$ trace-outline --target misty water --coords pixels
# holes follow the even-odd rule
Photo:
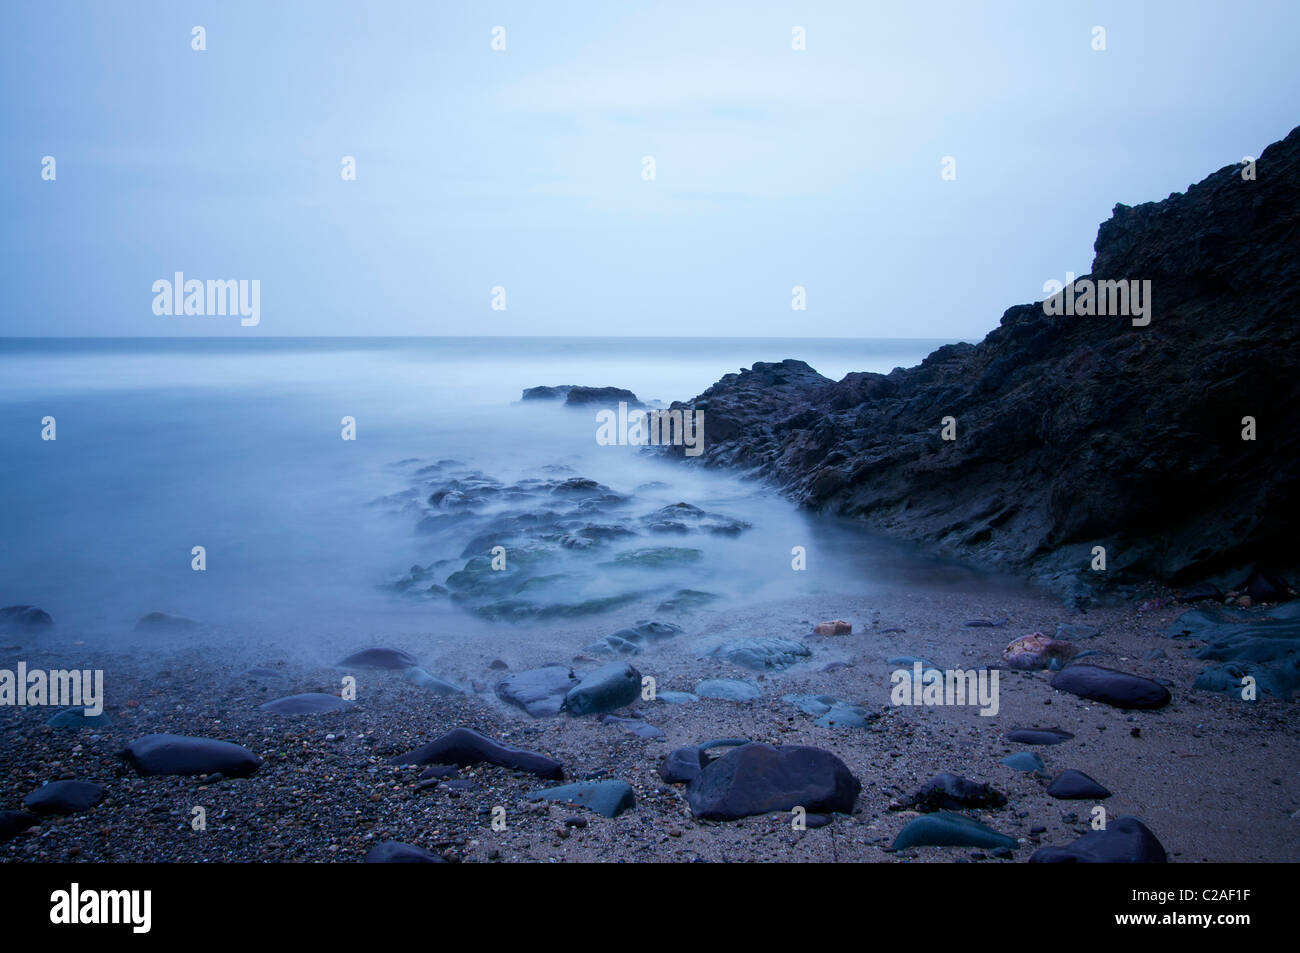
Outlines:
[[[822,592],[862,592],[879,585],[983,586],[982,576],[874,537],[843,521],[805,513],[757,480],[660,459],[635,447],[598,445],[594,409],[568,409],[558,402],[518,402],[525,386],[568,384],[627,387],[645,400],[689,399],[724,375],[756,361],[800,357],[828,377],[914,364],[941,342],[886,340],[459,339],[7,340],[0,342],[0,461],[0,605],[35,604],[50,612],[61,630],[92,641],[126,635],[145,612],[164,611],[273,645],[329,633],[376,643],[392,632],[418,631],[470,637],[485,626],[564,626],[564,618],[483,619],[465,604],[426,592],[466,565],[468,539],[495,518],[557,509],[554,484],[569,478],[589,478],[626,497],[607,516],[638,532],[580,553],[553,546],[535,603],[573,605],[626,593],[640,617],[681,588],[716,595],[714,606]],[[643,515],[680,501],[751,527],[737,535],[644,533]],[[506,488],[534,488],[473,507],[470,520],[458,522],[428,498],[440,485],[467,475]],[[618,554],[650,547],[684,547],[700,554],[688,562],[653,568],[618,565]],[[793,546],[807,548],[808,571],[791,571]],[[393,589],[413,567],[428,567],[419,584]],[[56,418],[57,440],[41,440],[44,417]],[[195,545],[206,549],[206,571],[190,568]],[[341,439],[343,417],[355,418],[356,440]]]

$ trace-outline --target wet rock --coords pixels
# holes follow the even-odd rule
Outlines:
[[[578,805],[609,818],[613,818],[635,807],[635,797],[632,787],[625,782],[617,780],[579,782],[542,790],[528,795],[528,800],[546,800]]]
[[[900,806],[913,808],[919,812],[928,813],[945,810],[958,810],[970,808],[995,809],[1004,806],[1007,802],[1006,796],[989,785],[945,772],[937,775],[908,797],[901,799]]]
[[[251,776],[262,765],[262,760],[245,747],[229,742],[163,733],[145,735],[130,743],[121,754],[141,776],[164,775],[190,775],[219,773],[228,778],[242,778]]]
[[[697,563],[704,557],[701,550],[685,547],[646,547],[617,554],[614,559],[600,565],[612,568],[635,568],[658,569],[686,566]]]
[[[1036,863],[1167,863],[1166,851],[1152,832],[1137,818],[1125,816],[1112,820],[1105,829],[1090,831],[1066,847],[1042,847],[1028,859]]]
[[[732,820],[748,816],[802,807],[809,813],[851,813],[862,785],[841,760],[832,753],[810,746],[776,746],[751,743],[733,749],[709,763],[688,787],[687,798],[695,817],[708,820]]]
[[[558,714],[569,691],[581,681],[568,666],[551,665],[511,674],[496,685],[496,693],[501,699],[524,710],[535,717],[550,717]]]
[[[102,786],[88,782],[72,780],[61,780],[51,782],[28,794],[23,801],[24,808],[32,813],[44,815],[64,815],[83,812],[93,807],[103,800],[107,792]]]
[[[588,674],[566,694],[562,706],[571,715],[597,714],[612,711],[630,704],[639,696],[641,685],[641,673],[630,664],[615,662],[601,667]]]
[[[0,608],[0,632],[10,633],[33,634],[53,627],[52,617],[46,612],[38,607],[27,605],[14,605]]]
[[[5,841],[40,823],[40,817],[24,811],[10,810],[0,810],[0,843]]]
[[[367,853],[364,859],[364,863],[447,863],[444,858],[414,845],[393,841],[385,841],[374,845]]]
[[[1073,769],[1067,769],[1057,776],[1048,787],[1046,792],[1049,796],[1059,799],[1077,799],[1098,800],[1110,797],[1111,792],[1088,775]]]
[[[754,637],[727,641],[708,653],[707,657],[720,658],[740,666],[759,671],[781,670],[811,657],[811,650],[804,644],[795,640],[776,637]]]
[[[709,758],[701,748],[693,746],[685,746],[674,749],[662,760],[658,768],[658,774],[665,781],[671,783],[688,783],[694,780],[709,762]]]
[[[417,686],[437,696],[446,696],[464,694],[464,690],[453,683],[433,675],[418,667],[411,667],[405,671],[404,677]]]
[[[1053,745],[1062,743],[1075,737],[1072,733],[1054,728],[1034,728],[1014,729],[1006,734],[1006,740],[1019,744],[1042,745]]]
[[[1019,752],[1003,758],[1000,763],[1019,771],[1029,772],[1042,770],[1046,767],[1040,756],[1032,752]]]
[[[527,772],[548,779],[563,779],[563,772],[561,763],[547,756],[501,744],[471,729],[457,728],[419,748],[390,760],[389,764],[400,765],[452,764],[461,767],[483,763],[487,763]]]
[[[896,851],[919,846],[959,846],[1014,850],[1020,845],[1015,839],[1000,833],[964,815],[945,811],[940,811],[919,817],[906,824],[889,849]]]
[[[706,679],[697,684],[695,692],[699,697],[724,700],[740,703],[748,702],[761,697],[761,691],[754,683],[746,681],[729,679]]]
[[[1014,640],[1003,649],[1003,658],[1009,668],[1020,670],[1038,670],[1054,667],[1058,668],[1078,652],[1078,647],[1069,642],[1049,638],[1040,633],[1035,633]]]
[[[1162,685],[1150,679],[1102,667],[1085,664],[1076,664],[1067,667],[1053,677],[1051,683],[1053,688],[1120,708],[1137,709],[1154,709],[1162,707],[1171,700],[1170,692]]]
[[[852,630],[852,624],[844,620],[831,620],[817,623],[813,628],[814,634],[826,636],[851,634]]]
[[[140,632],[169,633],[177,633],[193,631],[201,626],[196,620],[156,611],[147,614],[140,618],[135,627],[135,631]]]
[[[683,631],[682,627],[671,622],[642,620],[633,626],[622,629],[588,646],[585,650],[595,654],[636,655],[648,647],[676,636]]]
[[[401,650],[386,648],[370,648],[350,655],[336,664],[339,668],[362,668],[396,670],[415,666],[418,662],[413,656]]]
[[[284,715],[323,714],[350,710],[355,706],[355,702],[333,695],[321,693],[302,693],[273,700],[259,706],[261,710]]]

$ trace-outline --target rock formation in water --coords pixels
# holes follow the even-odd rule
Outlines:
[[[752,469],[810,508],[863,519],[876,528],[994,568],[1015,569],[1076,588],[1127,576],[1181,581],[1256,562],[1294,567],[1300,404],[1300,324],[1293,290],[1300,275],[1300,133],[1299,128],[1260,155],[1252,181],[1239,165],[1224,167],[1184,193],[1133,207],[1118,204],[1097,235],[1092,272],[1075,282],[1150,281],[1150,322],[1139,327],[1131,316],[1048,315],[1042,303],[1013,306],[981,343],[941,346],[918,366],[882,374],[853,373],[834,383],[798,360],[762,364],[722,379],[684,407],[706,411],[704,466]],[[1094,546],[1106,547],[1107,572],[1091,571]],[[945,440],[941,431],[948,416],[955,422],[955,440]]]

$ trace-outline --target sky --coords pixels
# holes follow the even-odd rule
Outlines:
[[[1042,299],[1044,281],[1089,272],[1097,228],[1116,204],[1159,200],[1281,138],[1300,121],[1300,3],[1282,2],[754,2],[618,3],[598,2],[77,2],[17,0],[0,5],[0,336],[526,335],[982,338],[1010,305]],[[155,314],[155,281],[185,278],[258,281],[258,324],[246,327],[236,316]],[[796,285],[804,289],[805,311],[791,308]],[[355,158],[355,180],[342,176],[345,155]]]

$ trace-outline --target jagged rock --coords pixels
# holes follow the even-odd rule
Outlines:
[[[217,774],[230,778],[250,777],[261,765],[263,761],[246,748],[237,744],[209,739],[161,733],[144,736],[130,743],[121,754],[141,776]]]
[[[811,650],[804,644],[795,640],[776,637],[754,637],[727,641],[709,652],[707,657],[724,659],[737,665],[759,671],[780,670],[811,657]]]
[[[631,665],[616,662],[601,667],[587,675],[566,694],[562,708],[573,715],[597,714],[612,711],[630,704],[638,698],[641,686],[641,673]]]
[[[1300,133],[1298,128],[1258,156],[1256,180],[1244,181],[1236,162],[1160,202],[1118,206],[1098,230],[1091,272],[1076,281],[1151,281],[1150,325],[1134,327],[1131,316],[1048,315],[1040,302],[1011,307],[981,343],[942,346],[916,367],[826,379],[802,362],[758,363],[673,408],[706,408],[709,438],[700,457],[687,458],[679,446],[661,452],[704,466],[753,470],[808,507],[867,521],[874,528],[992,566],[1030,571],[1083,604],[1111,580],[1138,573],[1173,580],[1201,577],[1254,559],[1282,566],[1293,560],[1300,510],[1291,504],[1300,488],[1300,428],[1278,425],[1267,440],[1242,441],[1241,417],[1263,407],[1275,422],[1300,419],[1300,346],[1291,299],[1275,290],[1296,286],[1300,271],[1294,238],[1300,228]],[[1105,575],[1088,571],[1091,547],[1104,538],[1110,557]],[[942,440],[941,420],[957,417],[957,440]],[[1143,380],[1143,401],[1125,398],[1134,380]]]
[[[960,810],[970,808],[989,809],[1000,808],[1008,802],[1006,796],[989,785],[945,772],[937,775],[910,796],[900,800],[900,807],[910,807],[922,813],[930,813],[943,810]]]
[[[550,665],[509,675],[496,685],[496,693],[501,699],[524,710],[535,717],[547,717],[559,714],[567,693],[581,681],[568,666]]]
[[[838,757],[829,752],[810,746],[775,746],[750,742],[734,749],[709,763],[688,787],[687,798],[695,817],[708,820],[732,820],[753,815],[802,807],[809,813],[851,813],[862,785]]]
[[[1029,858],[1030,862],[1043,863],[1167,863],[1166,850],[1151,831],[1135,817],[1120,817],[1111,821],[1104,830],[1091,830],[1066,847],[1042,847]]]
[[[1053,688],[1120,708],[1139,709],[1155,709],[1163,706],[1171,700],[1170,692],[1163,685],[1150,679],[1097,666],[1076,663],[1055,674],[1051,682]]]

